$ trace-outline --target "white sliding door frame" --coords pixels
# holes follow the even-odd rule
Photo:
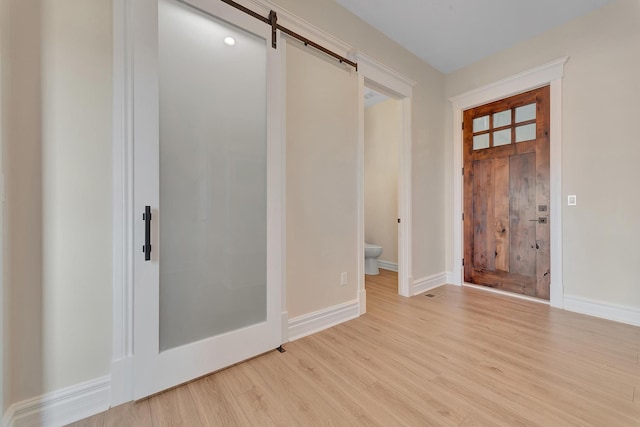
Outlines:
[[[3,25],[2,18],[0,18],[0,408],[3,408],[5,404],[4,397],[5,392],[4,387],[5,380],[4,363],[5,346],[4,319],[7,314],[4,310],[7,306],[5,302],[4,283],[4,248],[5,230],[4,217],[5,195],[4,162],[4,140],[5,124],[4,99],[5,93],[3,68],[6,60],[4,55],[6,55],[4,44],[6,40],[2,31]],[[4,411],[0,409],[0,424],[4,415]],[[4,8],[0,5],[0,12]]]

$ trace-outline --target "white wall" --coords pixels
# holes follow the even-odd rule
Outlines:
[[[4,142],[6,191],[6,215],[7,229],[5,245],[5,280],[9,288],[8,303],[11,308],[8,324],[12,328],[8,332],[8,357],[12,365],[4,371],[10,375],[4,397],[9,403],[39,394],[42,390],[42,217],[41,132],[40,107],[41,101],[40,86],[40,3],[36,1],[26,2],[10,0],[6,6],[6,22],[9,39],[3,54],[8,62],[3,90],[7,90],[2,107],[6,125]]]
[[[365,109],[364,175],[365,227],[365,242],[382,246],[383,252],[380,259],[393,263],[398,263],[398,150],[402,137],[402,123],[401,102],[390,98],[385,101],[374,105]]]
[[[445,271],[445,236],[443,232],[445,221],[443,206],[445,201],[444,194],[444,181],[445,175],[443,134],[444,110],[443,106],[444,92],[444,76],[439,72],[340,6],[334,0],[274,0],[278,5],[351,45],[353,49],[364,53],[413,80],[417,82],[413,90],[412,117],[412,169],[413,271],[409,273],[415,280]]]
[[[564,56],[570,57],[565,67],[562,100],[562,127],[563,261],[565,294],[607,303],[640,308],[640,267],[637,243],[640,239],[640,201],[637,188],[640,176],[637,160],[640,156],[640,146],[635,125],[640,114],[640,104],[637,99],[640,89],[640,3],[636,0],[621,0],[449,75],[446,79],[446,94],[448,98]],[[452,159],[452,116],[450,103],[446,102],[447,121],[445,126],[447,146],[446,170],[447,218],[447,269],[452,269]],[[567,194],[577,194],[577,207],[566,207]]]
[[[287,44],[286,61],[287,120],[286,139],[287,172],[286,177],[286,248],[287,310],[292,318],[357,298],[357,99],[357,75],[352,70],[317,55],[292,41]],[[345,287],[340,285],[340,275],[344,271],[350,279]]]
[[[10,382],[10,367],[7,353],[9,346],[8,321],[8,310],[9,308],[7,294],[8,281],[4,278],[4,246],[6,241],[4,217],[4,146],[6,125],[5,110],[3,108],[8,87],[6,81],[8,65],[8,58],[4,54],[7,50],[8,37],[7,36],[7,24],[6,19],[8,2],[5,0],[0,0],[0,419],[8,407],[9,403],[5,395],[5,390],[8,390]]]
[[[110,366],[111,329],[111,166],[110,130],[111,120],[111,2],[107,0],[87,2],[52,0],[30,1],[8,0],[9,52],[1,52],[9,60],[7,85],[10,89],[3,105],[3,114],[8,117],[5,142],[8,224],[5,279],[10,287],[11,318],[10,351],[12,376],[6,401],[15,402],[108,374]]]
[[[9,72],[3,115],[8,117],[4,143],[7,191],[4,273],[7,303],[13,308],[9,319],[10,333],[4,336],[3,348],[9,352],[4,368],[6,386],[5,405],[108,374],[111,355],[111,237],[111,0],[76,1],[68,0],[2,0],[8,9],[2,21],[10,23],[8,51],[2,50],[3,65]],[[432,206],[442,206],[444,201],[442,136],[444,76],[330,0],[280,0],[279,4],[417,82],[413,100],[413,276],[417,278],[444,271],[443,213]],[[355,238],[347,231],[339,242],[348,252],[343,267],[336,262],[330,270],[349,272],[349,284],[326,296],[318,289],[289,287],[290,317],[356,297],[355,266]],[[355,135],[354,145],[321,147],[346,151],[325,173],[345,178],[347,184],[355,172]],[[344,218],[355,220],[350,203],[356,204],[355,185],[335,195]],[[305,55],[296,66],[329,76],[326,67],[338,67]],[[311,302],[305,294],[297,304],[295,295],[308,291],[319,297]],[[329,231],[336,234],[343,226],[355,230],[355,221]],[[345,122],[345,127],[356,126],[357,117],[354,111],[352,123]],[[326,282],[334,285],[337,280],[334,273]],[[297,262],[294,256],[286,264]]]
[[[43,352],[43,389],[52,390],[107,374],[110,368],[112,255],[111,248],[111,81],[111,2],[107,0],[84,2],[69,0],[43,0],[42,67],[42,112],[43,272],[42,290]]]

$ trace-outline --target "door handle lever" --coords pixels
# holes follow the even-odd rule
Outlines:
[[[145,211],[143,214],[143,219],[145,222],[145,243],[143,247],[143,251],[145,255],[145,261],[150,261],[151,257],[151,216],[152,218],[151,211],[151,206],[145,206]]]
[[[537,219],[530,219],[529,221],[533,222],[534,221],[540,224],[547,224],[548,222],[548,218],[546,217],[540,217]]]

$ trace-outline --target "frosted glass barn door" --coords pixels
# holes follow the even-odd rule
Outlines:
[[[135,207],[140,216],[136,222],[136,236],[144,247],[135,262],[135,398],[140,398],[278,347],[281,343],[281,270],[280,143],[277,130],[279,109],[276,102],[270,101],[278,87],[278,52],[271,48],[271,28],[216,0],[194,0],[189,4],[172,0],[161,0],[146,7],[158,7],[156,20],[136,15],[148,28],[139,31],[140,50],[133,54],[143,71],[134,71],[135,125]]]

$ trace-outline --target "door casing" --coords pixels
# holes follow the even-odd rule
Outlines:
[[[463,209],[462,148],[463,142],[461,124],[464,110],[485,104],[544,86],[550,85],[550,118],[551,122],[550,137],[550,201],[551,270],[552,274],[549,305],[558,308],[564,308],[564,294],[562,276],[562,169],[562,122],[561,109],[562,79],[564,72],[564,66],[569,57],[563,57],[553,61],[459,95],[450,98],[453,111],[453,156],[452,163],[453,185],[453,210],[452,221],[453,227],[452,264],[449,282],[459,286],[464,286],[462,261],[464,244],[462,215]],[[528,299],[544,303],[545,301],[509,293],[504,293],[510,296]],[[488,291],[502,293],[504,292],[481,287]]]
[[[398,238],[398,295],[407,296],[413,296],[412,257],[412,238],[411,197],[412,191],[411,182],[412,112],[411,108],[413,87],[416,83],[381,64],[364,54],[357,53],[351,57],[358,63],[359,84],[358,97],[358,176],[357,180],[358,190],[358,253],[363,255],[358,257],[358,296],[361,315],[366,312],[366,296],[364,274],[364,241],[365,237],[364,228],[364,103],[365,84],[373,87],[401,102],[402,137],[398,149],[398,217],[401,221],[399,225]]]

